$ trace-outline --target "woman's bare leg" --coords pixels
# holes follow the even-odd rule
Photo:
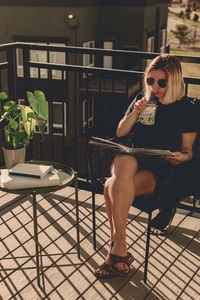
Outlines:
[[[153,175],[150,171],[146,170],[138,170],[138,165],[137,161],[134,157],[126,155],[121,155],[116,157],[111,172],[112,176],[106,181],[105,186],[104,193],[106,205],[106,209],[108,217],[110,224],[110,237],[111,241],[114,241],[114,247],[109,251],[113,254],[125,257],[127,256],[126,237],[126,226],[128,214],[130,207],[131,206],[135,196],[147,194],[151,194],[154,190],[156,183]],[[104,266],[100,266],[95,272],[98,277],[109,276],[109,272]],[[118,263],[114,266],[120,271],[125,272],[127,271],[127,265],[123,263]],[[108,254],[105,263],[108,264],[110,263],[109,252]]]
[[[134,198],[135,193],[134,178],[138,168],[138,164],[135,158],[131,156],[121,155],[116,157],[113,167],[112,172],[112,176],[110,179],[108,186],[108,193],[110,201],[111,211],[113,226],[113,237],[114,245],[111,253],[121,256],[127,256],[126,239],[126,223],[129,210]]]
[[[146,170],[137,171],[137,161],[133,157],[129,156],[118,156],[115,161],[112,171],[112,176],[106,181],[104,193],[105,197],[107,214],[109,219],[110,225],[110,239],[114,241],[114,246],[111,252],[116,255],[123,256],[127,256],[126,237],[126,225],[128,213],[131,205],[135,196],[149,194],[153,192],[156,183],[152,173],[150,171]],[[122,264],[118,265],[119,270],[126,267]],[[108,263],[108,256],[106,260]]]
[[[133,175],[137,170],[138,163],[134,157],[125,155],[121,155],[116,157],[111,172],[112,176],[106,181],[104,190],[104,194],[106,205],[106,210],[110,224],[110,240],[114,241],[114,245],[112,249],[111,248],[112,253],[121,256],[127,256],[127,250],[125,241],[126,235],[125,233],[126,229],[126,221],[129,209],[134,197],[134,186]],[[104,267],[100,266],[95,272],[98,276],[103,275],[108,275],[108,271]],[[117,267],[120,271],[126,269],[126,265],[119,263]],[[105,263],[108,264],[110,263],[109,250]],[[118,247],[116,251],[116,246]]]

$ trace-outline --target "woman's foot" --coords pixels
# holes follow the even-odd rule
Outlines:
[[[104,279],[110,278],[116,276],[128,276],[128,274],[130,271],[130,266],[131,264],[134,260],[134,258],[131,253],[127,252],[127,255],[125,256],[121,256],[113,254],[111,252],[113,248],[114,244],[114,243],[112,240],[110,247],[110,251],[105,262],[96,269],[94,273],[96,277],[101,278],[106,278]]]
[[[109,263],[104,262],[104,263],[97,268],[94,272],[94,274],[97,278],[101,278],[106,279],[111,278],[117,275],[113,272]]]
[[[124,277],[128,276],[128,275],[130,271],[130,263],[129,256],[123,257],[109,253],[109,254],[105,262],[100,266],[96,269],[94,273],[97,278],[102,278],[107,279],[115,276],[119,276]],[[118,267],[123,264],[123,268]]]
[[[160,209],[159,213],[152,219],[151,224],[151,234],[158,235],[162,235],[166,232],[170,225],[176,212],[176,207],[172,209]]]

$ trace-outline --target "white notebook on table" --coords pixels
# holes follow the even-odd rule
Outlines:
[[[8,170],[10,175],[21,176],[27,176],[35,178],[43,179],[49,172],[53,170],[53,166],[38,164],[20,163],[19,163],[12,168]]]
[[[26,176],[20,176],[10,175],[8,170],[6,169],[2,169],[0,178],[1,180],[1,186],[2,188],[13,189],[18,189],[35,188],[53,186],[60,185],[60,179],[58,175],[56,170],[53,169],[53,170],[46,175],[43,179]]]

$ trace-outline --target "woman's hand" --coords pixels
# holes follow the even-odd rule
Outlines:
[[[183,162],[185,162],[191,159],[190,156],[191,156],[189,152],[191,151],[186,151],[184,152],[172,152],[173,154],[173,156],[166,156],[162,158],[167,159],[165,160],[169,161],[169,163],[173,165],[177,165]]]
[[[169,161],[172,165],[177,165],[183,162],[189,161],[192,159],[193,155],[193,150],[192,152],[193,144],[197,135],[197,133],[195,132],[191,132],[187,133],[182,133],[182,147],[181,152],[171,152],[175,155],[173,156],[162,157]]]
[[[147,102],[145,98],[143,97],[142,99],[137,101],[134,106],[134,109],[137,114],[139,114],[143,113],[147,106]]]
[[[130,132],[133,126],[137,120],[139,114],[143,113],[147,105],[147,102],[145,98],[144,97],[140,100],[139,100],[135,103],[133,111],[128,115],[125,115],[120,121],[117,128],[116,134],[118,137],[125,136]]]

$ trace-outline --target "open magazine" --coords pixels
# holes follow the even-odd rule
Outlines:
[[[111,149],[112,150],[118,151],[122,153],[133,154],[131,155],[138,154],[146,155],[161,156],[174,156],[174,155],[171,151],[167,150],[158,149],[142,148],[131,148],[127,146],[111,141],[106,139],[104,139],[97,137],[92,137],[92,139],[89,143],[100,147],[107,148]]]

